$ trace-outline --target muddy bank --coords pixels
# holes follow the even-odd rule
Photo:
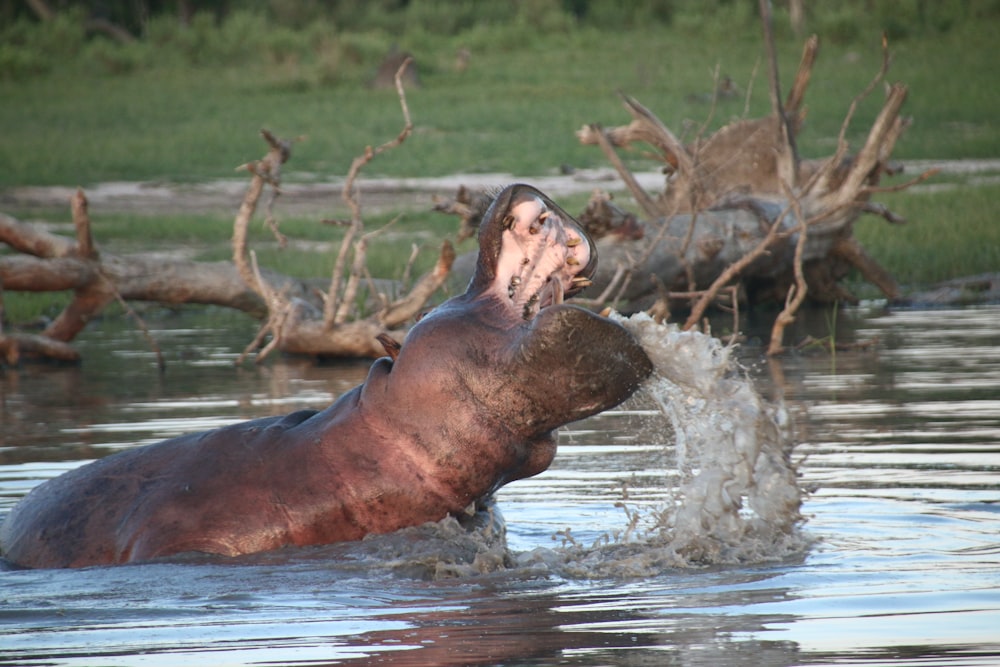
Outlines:
[[[514,182],[528,182],[555,198],[590,192],[597,188],[613,192],[626,191],[613,170],[580,170],[572,174],[526,177],[503,173],[463,174],[441,177],[415,178],[361,178],[356,181],[364,209],[372,214],[384,210],[426,210],[432,207],[435,197],[452,197],[461,185],[471,189],[499,189]],[[247,179],[227,179],[200,183],[136,182],[107,182],[86,187],[85,191],[93,211],[103,213],[165,214],[176,213],[192,214],[235,213],[247,189]],[[335,178],[321,182],[309,182],[292,174],[286,178],[278,205],[283,216],[321,214],[334,217],[347,209],[341,198],[343,178]],[[23,211],[48,210],[66,206],[77,186],[28,186],[0,190],[0,209]],[[646,172],[640,179],[645,188],[654,189],[662,187],[663,175],[658,172]]]

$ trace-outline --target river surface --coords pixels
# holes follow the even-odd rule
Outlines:
[[[753,337],[734,352],[764,400],[757,405],[744,387],[724,389],[722,402],[664,389],[646,392],[621,408],[564,428],[556,461],[546,473],[502,488],[495,505],[506,521],[506,542],[495,520],[469,530],[450,520],[355,544],[280,552],[246,559],[185,558],[139,565],[60,571],[0,570],[0,665],[114,665],[382,664],[397,665],[1000,665],[1000,306],[948,310],[851,309],[810,326],[834,334],[838,342],[871,342],[864,348],[832,354],[810,350],[768,363]],[[85,362],[76,368],[46,366],[0,371],[0,515],[39,482],[116,450],[253,417],[322,407],[364,378],[368,362],[319,365],[284,358],[234,369],[233,362],[255,329],[237,316],[199,312],[149,318],[168,365],[162,377],[142,336],[113,317],[93,325],[79,343]],[[714,499],[730,508],[703,515]],[[713,492],[707,477],[723,480]],[[762,473],[765,459],[778,469]]]

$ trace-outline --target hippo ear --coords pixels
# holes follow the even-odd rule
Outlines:
[[[652,363],[638,342],[625,328],[610,320],[578,307],[568,305],[556,308],[543,309],[518,342],[510,372],[519,376],[528,402],[538,409],[533,411],[534,423],[551,428],[595,414],[619,404],[633,394],[654,369]]]

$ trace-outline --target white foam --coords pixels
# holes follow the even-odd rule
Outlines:
[[[692,331],[680,331],[676,325],[661,325],[645,314],[615,318],[638,338],[657,370],[642,390],[660,409],[674,430],[681,483],[673,493],[674,503],[656,514],[656,524],[646,528],[640,538],[676,554],[680,563],[739,563],[781,558],[804,546],[805,541],[800,534],[802,493],[793,463],[784,406],[766,404],[732,357],[732,349],[711,336]]]

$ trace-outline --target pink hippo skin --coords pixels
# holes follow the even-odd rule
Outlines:
[[[365,383],[344,395],[324,411],[301,411],[283,417],[263,418],[117,453],[37,486],[10,512],[0,534],[5,559],[25,567],[58,568],[135,562],[189,551],[232,556],[295,546],[335,543],[440,519],[486,497],[503,484],[545,471],[555,455],[554,429],[617,405],[631,395],[652,370],[650,361],[632,336],[614,322],[562,301],[587,285],[596,267],[596,249],[579,224],[533,187],[515,184],[501,191],[483,219],[477,268],[466,293],[442,303],[410,330],[401,348],[374,362]]]

